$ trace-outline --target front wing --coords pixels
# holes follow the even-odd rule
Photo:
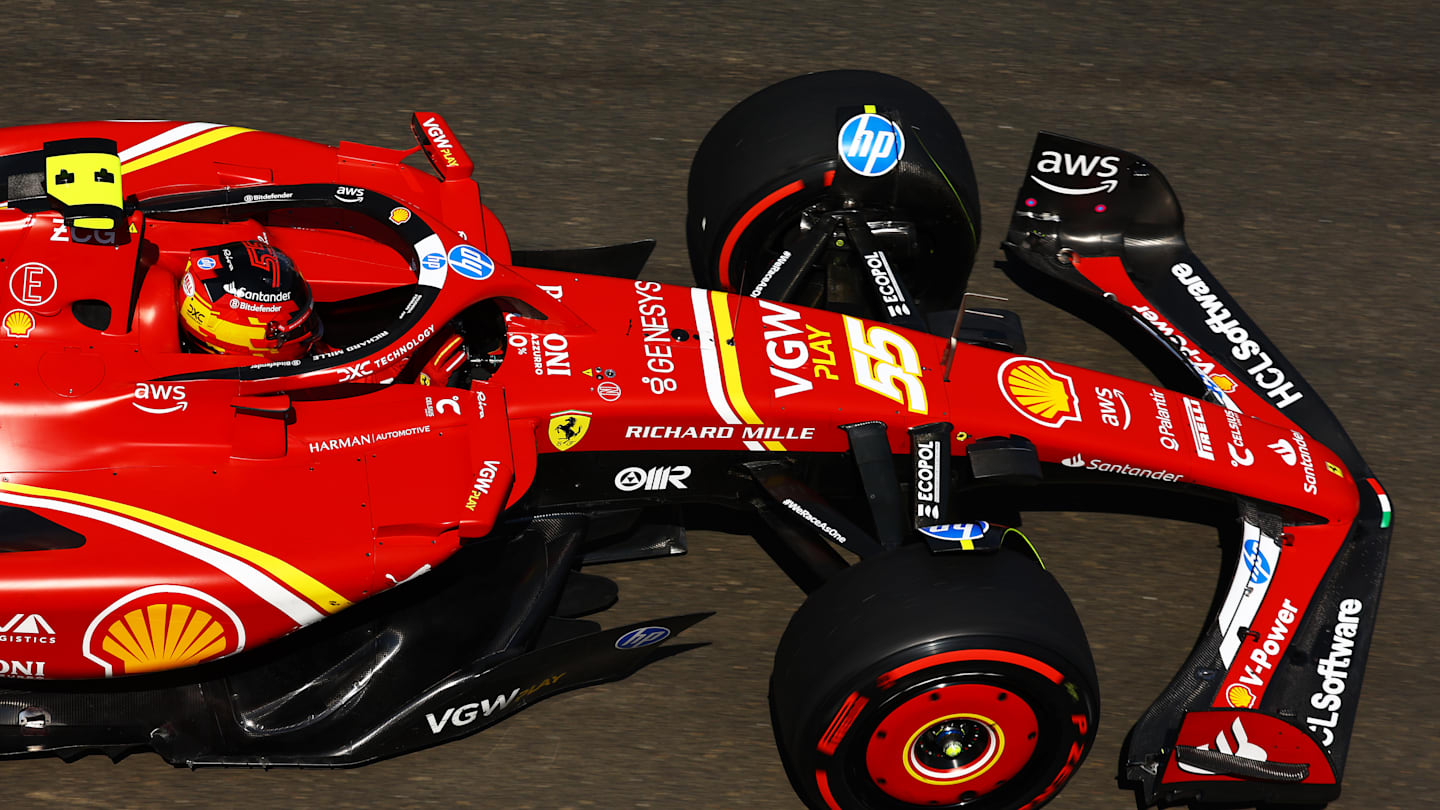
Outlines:
[[[1267,446],[1246,447],[1239,432],[1217,438],[1215,453],[1228,453],[1232,467],[1252,464],[1256,453],[1276,453],[1296,470],[1308,493],[1324,487],[1353,487],[1358,493],[1359,512],[1342,515],[1299,515],[1240,497],[1227,577],[1222,577],[1207,625],[1183,667],[1131,731],[1119,774],[1147,804],[1175,805],[1190,802],[1324,803],[1338,795],[1376,615],[1392,522],[1389,498],[1339,423],[1311,386],[1215,279],[1185,242],[1179,203],[1161,172],[1137,155],[1044,132],[1037,138],[1004,246],[1006,271],[1018,285],[1112,335],[1169,387],[1290,429],[1292,438]],[[1312,460],[1309,442],[1319,441],[1342,458],[1344,469]]]

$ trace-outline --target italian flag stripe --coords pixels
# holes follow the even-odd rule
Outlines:
[[[1376,493],[1382,509],[1382,519],[1380,525],[1382,529],[1390,526],[1392,516],[1391,503],[1386,493],[1385,493],[1376,479],[1366,479]]]

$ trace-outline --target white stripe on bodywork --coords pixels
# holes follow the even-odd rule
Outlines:
[[[1277,539],[1264,534],[1257,525],[1245,521],[1240,553],[1235,573],[1224,603],[1218,615],[1218,622],[1222,632],[1220,651],[1222,659],[1227,667],[1232,664],[1243,640],[1237,631],[1243,627],[1250,627],[1267,593],[1277,574],[1282,547]],[[1245,564],[1244,553],[1244,542],[1259,538],[1258,549],[1270,565],[1270,574],[1266,581],[1259,585],[1251,584],[1252,567]]]
[[[695,287],[691,292],[699,340],[706,388],[709,399],[718,416],[727,424],[741,424],[741,421],[730,406],[725,391],[709,304],[709,292]],[[755,441],[745,441],[746,449],[764,451],[764,446]]]
[[[124,150],[119,153],[120,160],[124,162],[176,143],[184,139],[221,126],[220,124],[201,122],[191,122],[173,128]]]
[[[419,285],[438,289],[443,288],[447,272],[448,262],[444,263],[437,269],[428,269],[423,266],[423,260],[426,255],[433,254],[445,255],[445,249],[442,241],[437,235],[431,234],[414,244],[419,270]]]
[[[265,574],[241,560],[229,556],[217,550],[133,519],[87,506],[59,500],[26,496],[0,491],[0,503],[58,511],[98,521],[149,539],[216,568],[301,625],[308,625],[323,618],[322,614]]]

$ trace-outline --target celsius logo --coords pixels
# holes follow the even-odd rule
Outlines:
[[[1272,571],[1270,562],[1266,559],[1261,550],[1257,539],[1252,538],[1244,542],[1243,549],[1243,557],[1247,568],[1250,572],[1250,582],[1255,585],[1261,585],[1267,582],[1270,578]]]
[[[1101,192],[1113,192],[1118,186],[1118,180],[1114,179],[1119,171],[1119,156],[1097,156],[1075,155],[1053,151],[1044,151],[1036,165],[1037,172],[1063,175],[1067,177],[1088,180],[1093,176],[1100,179],[1097,185],[1084,188],[1073,188],[1051,184],[1033,175],[1029,178],[1048,190],[1069,195],[1083,195]]]
[[[877,176],[885,174],[895,168],[903,157],[905,148],[904,135],[893,121],[874,113],[867,112],[851,117],[841,128],[836,147],[842,162],[853,171],[864,176]]]
[[[1282,438],[1269,445],[1269,448],[1276,452],[1285,463],[1290,466],[1295,466],[1297,459],[1297,454],[1293,445],[1287,440]]]
[[[615,642],[615,648],[622,650],[632,650],[655,645],[665,640],[671,634],[669,628],[654,626],[649,626],[636,629],[626,633]]]
[[[615,475],[614,484],[620,491],[631,492],[643,489],[648,491],[661,490],[672,487],[678,489],[688,489],[683,482],[693,472],[689,466],[678,465],[647,468],[627,467]]]

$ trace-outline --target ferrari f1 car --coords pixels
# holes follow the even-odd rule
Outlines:
[[[180,766],[354,766],[469,735],[560,691],[619,678],[690,645],[667,643],[705,617],[694,613],[609,629],[586,617],[614,604],[617,589],[591,566],[684,553],[686,529],[711,528],[753,537],[808,595],[778,644],[770,694],[777,747],[796,791],[810,808],[1036,808],[1055,796],[1088,754],[1100,708],[1092,655],[1073,607],[1019,528],[1026,510],[1100,510],[1187,519],[1217,528],[1226,560],[1208,618],[1186,663],[1129,734],[1120,774],[1146,804],[1322,804],[1338,795],[1376,611],[1392,517],[1386,494],[1322,400],[1186,246],[1178,201],[1158,169],[1134,154],[1053,134],[1038,135],[1003,244],[1006,272],[1023,288],[1110,333],[1152,369],[1162,387],[1029,356],[1017,316],[966,297],[980,227],[975,179],[961,133],[940,103],[907,81],[849,70],[795,78],[759,92],[723,116],[701,145],[691,170],[688,232],[696,289],[639,279],[650,242],[583,250],[519,251],[480,199],[470,157],[439,114],[414,114],[415,150],[316,143],[207,122],[90,122],[0,130],[0,330],[0,757],[123,755],[147,749]],[[184,337],[189,301],[269,338],[288,333],[264,294],[196,273],[235,243],[289,255],[307,281],[324,341],[295,356],[215,352]],[[402,162],[419,150],[434,172]]]

